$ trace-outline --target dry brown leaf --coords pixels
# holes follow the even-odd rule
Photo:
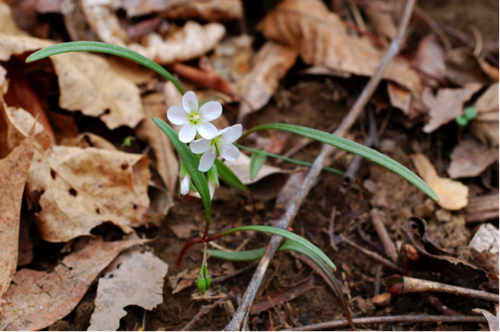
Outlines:
[[[499,144],[499,83],[494,83],[477,99],[473,106],[477,110],[478,114],[477,118],[471,122],[469,127],[472,134],[484,144],[488,144],[496,148]]]
[[[12,16],[12,12],[8,4],[0,1],[0,33],[4,33],[14,35],[26,35],[26,33],[19,29]]]
[[[106,266],[110,264],[121,251],[146,241],[137,239],[113,242],[105,242],[99,237],[89,237],[79,240],[75,246],[77,250],[64,258],[51,272],[22,269],[15,274],[11,285],[5,293],[3,298],[4,302],[0,316],[0,330],[40,330],[63,318],[70,313],[81,300],[96,277]]]
[[[484,59],[480,56],[479,55],[476,59],[479,65],[485,74],[489,77],[491,81],[496,82],[500,81],[499,80],[499,68],[494,66],[490,64]]]
[[[391,105],[403,111],[406,115],[410,115],[412,98],[411,92],[397,84],[392,82],[388,82],[387,87]]]
[[[372,0],[369,5],[364,8],[363,9],[376,35],[387,40],[391,40],[395,36],[397,31],[397,27],[392,14],[391,15],[391,11],[398,12],[397,3],[395,2]]]
[[[447,172],[451,178],[472,177],[480,175],[488,166],[498,159],[498,149],[494,148],[490,148],[478,143],[472,139],[465,139],[460,142],[460,144],[455,147],[451,155],[451,162]]]
[[[463,104],[471,98],[473,94],[477,92],[481,87],[481,85],[476,83],[466,84],[463,89],[454,89],[444,88],[439,90],[436,96],[432,94],[432,90],[429,88],[424,89],[422,99],[424,104],[430,109],[429,111],[430,119],[426,126],[424,126],[423,131],[427,133],[432,132],[441,126],[453,120],[458,116],[462,115],[463,111]]]
[[[435,35],[431,34],[421,40],[418,46],[415,64],[421,70],[432,78],[443,79],[446,74],[446,66],[444,60],[444,52],[441,46],[436,41]],[[435,86],[437,82],[430,81]]]
[[[169,223],[169,228],[173,231],[176,236],[181,239],[186,239],[192,237],[192,231],[197,229],[197,228],[194,224],[188,223],[186,223],[182,222],[184,223],[174,225],[170,224]]]
[[[58,79],[60,90],[60,107],[72,111],[82,111],[84,115],[99,117],[111,130],[123,125],[134,128],[144,117],[138,89],[135,85],[112,70],[105,60],[99,56],[85,53],[73,53],[69,54],[62,54],[51,57]],[[54,44],[49,41],[29,37],[0,34],[0,61],[6,61],[13,55],[36,50]]]
[[[324,3],[319,0],[285,0],[275,7],[261,22],[260,27],[266,37],[272,40],[291,46],[297,50],[306,64],[323,66],[335,70],[365,76],[372,76],[378,67],[385,52],[372,45],[368,38],[349,35],[346,27],[335,13],[330,12]],[[421,91],[420,79],[416,73],[402,57],[396,57],[391,63],[383,75],[384,78],[395,82],[408,89],[415,95],[420,95]]]
[[[171,196],[174,195],[178,177],[179,167],[176,155],[175,155],[172,144],[168,138],[153,122],[150,118],[154,116],[166,121],[166,107],[164,94],[160,93],[148,94],[143,99],[144,111],[148,117],[135,129],[136,134],[138,138],[147,142],[152,149],[156,158],[156,168]]]
[[[184,271],[180,273],[175,277],[170,280],[171,285],[176,284],[174,290],[173,288],[172,294],[175,294],[190,286],[194,284],[198,275],[199,271],[199,267],[189,271]],[[179,279],[183,279],[181,280],[179,282]]]
[[[479,308],[475,308],[471,310],[477,314],[482,314],[486,319],[488,323],[489,329],[491,331],[499,331],[500,327],[499,320],[499,318],[492,314],[488,311],[484,309]]]
[[[296,61],[297,53],[294,49],[279,44],[269,40],[259,51],[253,61],[253,69],[243,79],[238,82],[238,90],[243,99],[240,105],[238,117],[238,122],[242,122],[245,116],[253,111],[257,111],[264,106],[275,92],[279,84],[279,80],[283,78]]]
[[[410,155],[419,176],[436,192],[440,200],[437,203],[443,208],[447,210],[459,210],[467,206],[469,188],[460,182],[445,178],[439,177],[435,169],[426,156],[420,153]]]
[[[157,12],[161,12],[162,16],[173,19],[189,19],[194,18],[212,21],[231,20],[241,19],[243,10],[241,0],[192,0],[187,2],[184,0],[121,0],[121,6],[126,10],[128,17],[140,16]]]
[[[499,259],[499,230],[493,225],[489,223],[486,223],[481,225],[470,242],[469,245],[473,259],[473,263],[487,271],[493,272],[498,275],[499,271],[498,263]]]
[[[225,163],[241,181],[244,184],[249,186],[255,198],[260,199],[271,199],[277,196],[289,176],[290,171],[285,170],[272,166],[264,164],[252,181],[250,178],[250,158],[242,153],[239,158],[233,162],[225,161]]]
[[[488,89],[477,99],[473,106],[477,111],[480,117],[482,113],[495,112],[495,110],[498,114],[499,106],[499,83],[495,83],[490,85]]]
[[[491,80],[484,73],[482,69],[479,65],[470,48],[471,47],[464,47],[448,50],[445,55],[446,73],[446,77],[455,84],[461,86],[471,83],[490,84]]]
[[[39,203],[42,209],[38,215],[37,223],[43,239],[52,242],[62,242],[67,241],[78,236],[90,234],[91,229],[104,222],[111,222],[120,227],[126,232],[132,232],[131,227],[135,227],[145,224],[144,216],[150,204],[147,185],[150,177],[149,168],[149,161],[147,157],[140,155],[90,148],[83,149],[75,147],[54,146],[45,151],[43,155],[38,153],[32,166],[28,182],[28,190],[43,192]]]
[[[95,305],[95,309],[91,317],[89,331],[116,331],[120,326],[120,319],[128,313],[123,308],[130,305],[137,305],[147,310],[151,310],[159,304],[163,302],[163,294],[164,278],[168,271],[168,265],[154,255],[150,252],[142,252],[138,249],[125,253],[119,256],[113,264],[114,268],[108,268],[106,274],[99,280]]]
[[[102,41],[128,48],[145,56],[162,65],[189,60],[203,55],[215,47],[215,46],[222,38],[225,33],[225,28],[222,24],[216,23],[210,23],[203,26],[198,23],[193,21],[189,21],[180,29],[174,32],[165,39],[157,33],[151,33],[143,37],[144,46],[137,44],[126,44],[127,37],[126,33],[120,26],[118,18],[109,3],[100,1],[90,0],[83,0],[81,4],[84,12],[92,29],[99,37]]]
[[[2,298],[2,294],[6,291],[15,273],[18,259],[20,216],[23,192],[28,173],[34,154],[33,137],[29,136],[5,158],[0,160],[0,197],[3,197],[0,201],[0,263],[1,267],[0,272],[0,299]]]

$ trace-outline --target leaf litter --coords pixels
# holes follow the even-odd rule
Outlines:
[[[395,31],[401,5],[391,1],[332,3],[333,10],[317,0],[303,1],[286,0],[256,17],[257,6],[243,15],[242,1],[118,1],[83,1],[39,2],[31,9],[20,3],[13,5],[15,21],[8,5],[0,3],[0,95],[23,91],[45,112],[57,139],[52,142],[43,127],[37,123],[34,136],[35,158],[28,176],[25,198],[18,198],[17,206],[37,222],[37,228],[24,225],[22,237],[8,245],[12,254],[34,245],[34,261],[24,269],[18,268],[10,287],[11,268],[4,283],[8,288],[0,315],[25,302],[47,308],[47,293],[57,299],[51,313],[37,316],[32,325],[19,317],[6,328],[44,328],[55,322],[87,328],[91,312],[81,319],[82,309],[89,301],[99,307],[91,321],[106,324],[106,329],[137,329],[132,309],[122,320],[125,305],[141,305],[148,310],[162,302],[146,319],[146,329],[181,329],[197,310],[178,310],[224,295],[228,286],[243,294],[249,274],[220,283],[208,297],[200,297],[192,287],[198,271],[195,251],[184,274],[174,269],[170,290],[162,289],[167,267],[155,255],[172,265],[181,245],[199,230],[198,202],[176,200],[178,161],[168,140],[148,121],[152,115],[164,119],[167,107],[178,104],[179,95],[172,85],[124,60],[89,54],[63,55],[24,67],[21,63],[30,52],[53,43],[46,38],[66,41],[68,36],[61,34],[63,23],[70,38],[106,41],[134,49],[177,72],[186,87],[197,92],[201,101],[215,96],[229,111],[217,126],[221,128],[241,121],[248,129],[255,123],[281,122],[333,129],[364,85],[364,78],[373,75]],[[496,253],[482,249],[492,247],[493,225],[499,213],[492,210],[498,175],[498,88],[497,49],[491,46],[480,20],[474,20],[482,36],[463,42],[469,37],[448,27],[450,15],[434,15],[445,8],[454,13],[463,10],[443,3],[438,10],[424,1],[413,17],[403,51],[389,66],[382,86],[373,97],[382,140],[394,142],[394,149],[379,148],[408,167],[413,167],[441,196],[441,207],[431,201],[426,202],[410,188],[373,165],[359,168],[359,183],[376,182],[369,193],[362,188],[340,196],[335,189],[339,185],[335,176],[324,174],[303,206],[293,230],[321,245],[324,231],[328,226],[332,204],[340,208],[333,230],[343,236],[356,230],[370,247],[379,245],[365,219],[371,205],[378,206],[391,237],[399,248],[404,234],[402,221],[413,213],[425,216],[428,226],[425,233],[445,249],[468,259],[459,264],[475,263],[486,271],[466,272],[484,281],[485,272],[494,272]],[[278,219],[301,187],[304,173],[294,173],[289,163],[281,164],[269,158],[252,186],[258,212],[251,217],[242,212],[252,210],[249,200],[223,185],[213,200],[217,231],[236,224],[259,224]],[[324,320],[339,314],[331,295],[318,285],[301,293],[299,298],[251,317],[253,329],[289,328]],[[376,316],[383,310],[416,313],[420,310],[404,304],[408,297],[383,309],[372,307],[369,291],[374,275],[371,262],[346,258],[340,250],[335,257],[347,274],[342,282],[359,304],[367,302]],[[6,95],[0,119],[0,159],[23,144],[34,121],[32,107],[15,104]],[[290,296],[306,270],[286,255],[267,282],[258,303],[268,304],[267,296]],[[314,161],[319,145],[293,149],[301,141],[287,134],[277,138],[271,132],[269,137],[259,136],[253,142],[271,152],[292,151],[297,159]],[[98,254],[105,246],[129,241],[107,242],[123,232],[134,233],[136,227],[148,237],[157,237],[153,251],[134,250],[115,260],[120,250]],[[39,253],[49,245],[37,240],[40,236],[47,241],[66,242],[64,253],[71,252],[59,263],[42,260]],[[260,237],[237,235],[221,240],[225,248],[241,250],[267,244]],[[98,266],[83,272],[66,260],[77,256],[93,245]],[[56,276],[75,272],[86,274],[75,296],[54,281]],[[223,308],[212,308],[210,324],[200,319],[197,328],[222,329],[228,317]],[[455,259],[425,242],[440,272]],[[462,129],[452,121],[467,107],[474,107],[479,115]],[[342,170],[348,165],[350,155],[340,154],[329,161]],[[473,307],[465,301],[444,303],[468,315]],[[135,276],[148,266],[162,272],[145,281]],[[113,259],[97,287],[97,301],[90,286]],[[221,261],[209,260],[214,277],[221,275]],[[119,301],[133,290],[141,300]],[[360,125],[350,136],[361,140],[365,134]],[[241,20],[241,35],[234,35],[234,20]],[[264,36],[253,35],[255,17]],[[474,233],[468,218],[484,226]],[[112,308],[100,305],[109,302],[109,294],[116,294]],[[262,201],[278,195],[277,205]],[[248,164],[238,174],[249,178]],[[79,257],[84,267],[90,264],[88,257]],[[12,80],[14,64],[21,69]],[[488,211],[476,210],[481,201]],[[422,21],[424,9],[432,14]],[[416,134],[424,123],[424,136]],[[221,89],[222,83],[238,90]],[[30,295],[22,295],[22,288],[29,289]],[[112,292],[102,290],[110,282]],[[248,36],[243,23],[250,23]],[[89,234],[101,235],[91,239],[84,237]],[[312,108],[302,100],[314,101]],[[175,294],[162,298],[173,289]],[[65,7],[70,2],[79,6]]]

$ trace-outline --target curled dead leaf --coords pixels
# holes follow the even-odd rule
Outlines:
[[[261,108],[266,104],[277,89],[280,79],[284,77],[287,72],[296,61],[297,53],[294,49],[279,44],[269,40],[259,51],[253,61],[253,68],[239,83],[239,91],[243,99],[240,105],[238,117],[238,122],[241,122],[246,115]]]
[[[442,178],[438,176],[437,172],[426,156],[420,153],[410,155],[419,176],[435,191],[439,198],[438,204],[445,209],[450,210],[459,210],[467,206],[469,188],[460,182],[445,178]]]
[[[370,76],[374,74],[385,52],[372,45],[369,39],[363,36],[349,35],[346,27],[342,22],[339,16],[329,11],[325,4],[319,0],[304,1],[300,0],[285,0],[278,5],[264,18],[259,27],[267,38],[289,46],[297,50],[306,64],[323,66],[333,70],[365,76]],[[403,58],[395,57],[383,75],[384,78],[395,82],[408,89],[415,95],[420,95],[421,91],[420,79],[416,73]]]
[[[51,272],[22,269],[15,274],[13,282],[4,295],[4,303],[0,317],[0,330],[40,330],[63,318],[70,313],[81,300],[96,277],[121,251],[146,241],[137,239],[113,242],[105,242],[99,237],[89,237],[79,240],[75,245],[77,250],[64,258]]]
[[[2,298],[2,294],[6,291],[15,273],[18,259],[18,247],[20,223],[20,213],[25,183],[28,175],[28,171],[34,155],[33,137],[29,136],[5,158],[0,160],[0,195],[2,198],[0,201],[0,260],[2,267],[0,270],[0,299]]]
[[[116,331],[120,326],[120,319],[128,313],[123,308],[129,305],[137,305],[147,310],[151,310],[159,304],[163,302],[163,294],[164,278],[168,271],[168,265],[158,258],[154,256],[151,252],[142,252],[136,249],[129,252],[124,253],[118,257],[108,269],[106,274],[99,280],[95,305],[95,309],[92,315],[88,330],[93,331]]]

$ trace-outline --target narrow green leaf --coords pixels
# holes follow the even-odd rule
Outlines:
[[[317,247],[313,244],[307,240],[289,231],[274,227],[266,226],[243,226],[241,227],[235,228],[228,231],[224,232],[219,236],[221,236],[240,231],[256,231],[268,233],[281,236],[289,240],[295,241],[295,242],[311,251],[316,255],[329,266],[334,270],[336,270],[334,263]]]
[[[242,192],[250,193],[250,189],[247,186],[242,183],[240,179],[236,176],[232,170],[221,161],[219,159],[215,159],[215,164],[217,167],[218,172],[220,176],[225,182],[239,190],[244,191]]]
[[[183,96],[185,93],[179,81],[173,77],[170,73],[161,66],[153,61],[135,52],[119,46],[100,42],[90,41],[77,41],[75,42],[69,42],[50,46],[36,52],[29,56],[26,60],[27,63],[39,60],[51,56],[63,53],[74,52],[93,52],[104,53],[119,56],[131,60],[144,66],[154,71],[171,81]]]
[[[207,229],[210,224],[211,216],[211,203],[209,190],[207,181],[204,173],[198,171],[198,166],[199,162],[192,152],[190,150],[187,145],[179,140],[178,135],[173,128],[159,118],[153,117],[151,118],[155,123],[168,137],[179,154],[187,168],[193,183],[200,195],[205,209],[206,219],[206,225]]]
[[[252,181],[256,176],[264,164],[267,158],[266,155],[257,153],[254,152],[251,157],[249,169],[250,173],[250,177]]]
[[[307,162],[283,156],[277,154],[273,154],[263,150],[259,150],[251,148],[238,144],[235,143],[234,145],[241,149],[249,151],[255,153],[264,155],[270,157],[283,160],[292,163],[303,166],[310,167],[312,166],[312,163]],[[330,167],[323,167],[323,170],[342,176],[345,173],[340,170]]]
[[[439,201],[438,195],[419,177],[414,173],[394,160],[372,149],[347,139],[318,130],[310,128],[287,124],[276,123],[274,124],[267,124],[256,126],[245,133],[240,139],[241,142],[245,137],[254,132],[271,129],[286,131],[316,140],[323,143],[328,144],[347,151],[361,156],[367,159],[375,162],[395,173],[402,176],[421,190],[435,201]]]

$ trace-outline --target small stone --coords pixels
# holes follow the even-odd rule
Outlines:
[[[382,152],[387,153],[391,153],[395,152],[397,145],[396,141],[393,139],[385,138],[387,139],[383,139],[380,141],[379,148]]]
[[[419,205],[414,208],[414,214],[422,218],[430,218],[435,209],[435,204],[433,200],[429,198],[423,204]]]
[[[367,179],[363,181],[363,186],[366,190],[372,194],[376,193],[378,189],[378,186],[376,182],[370,179]]]

